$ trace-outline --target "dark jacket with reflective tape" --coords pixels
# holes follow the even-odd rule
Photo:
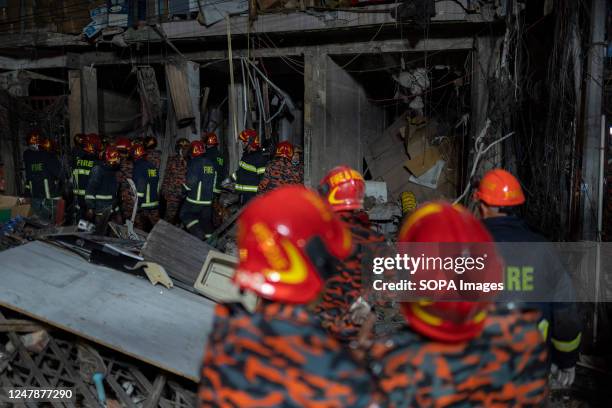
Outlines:
[[[250,152],[245,152],[242,157],[239,163],[239,167],[234,176],[236,182],[235,187],[237,192],[250,194],[256,194],[263,175],[265,173],[267,161],[261,150]]]
[[[219,152],[218,146],[214,146],[206,149],[204,156],[210,160],[214,164],[217,177],[214,189],[214,193],[220,193],[221,189],[220,185],[225,177],[224,158]]]
[[[581,324],[579,320],[576,303],[567,302],[566,299],[574,297],[573,285],[567,272],[552,249],[546,252],[536,251],[528,253],[521,247],[521,254],[512,254],[513,247],[500,247],[501,252],[508,267],[525,265],[515,265],[518,259],[523,263],[527,262],[534,272],[534,285],[550,286],[550,290],[553,290],[562,301],[558,302],[543,302],[535,304],[542,313],[542,319],[539,323],[539,327],[551,350],[551,356],[552,362],[561,368],[573,367],[577,362],[581,339]],[[515,216],[505,216],[485,219],[484,224],[497,242],[548,242],[544,237],[532,231],[523,220]]]
[[[112,168],[104,164],[98,164],[91,170],[88,186],[87,186],[85,198],[88,209],[92,209],[97,213],[101,213],[110,208],[112,208],[113,204],[117,197],[118,185],[116,174],[117,168]]]
[[[72,175],[73,177],[73,194],[80,196],[85,196],[86,190],[89,182],[91,170],[98,164],[97,156],[88,154],[80,150],[74,158]]]
[[[61,197],[59,182],[61,173],[61,164],[56,156],[48,152],[32,150],[26,150],[23,155],[26,175],[26,187],[30,192],[32,198],[39,199],[56,199]]]
[[[134,161],[133,172],[133,178],[138,194],[138,208],[147,209],[151,209],[158,208],[159,204],[158,196],[160,184],[159,175],[159,170],[155,164],[145,159],[139,159]]]
[[[186,181],[183,187],[187,194],[186,202],[195,205],[212,205],[213,192],[217,176],[214,163],[203,155],[199,157],[193,158],[189,161],[187,172]]]

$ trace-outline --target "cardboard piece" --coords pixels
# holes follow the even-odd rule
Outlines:
[[[444,160],[438,160],[427,172],[423,174],[419,177],[410,176],[409,181],[411,182],[428,188],[435,189],[437,188],[439,180],[443,170],[446,163]]]
[[[0,195],[0,222],[5,222],[9,220],[18,216],[27,217],[31,215],[31,204],[24,204],[24,199],[19,197],[11,196]]]
[[[440,153],[437,147],[429,146],[421,137],[410,142],[408,146],[408,152],[410,159],[405,162],[404,165],[415,177],[419,177],[426,173],[430,169],[440,160]]]

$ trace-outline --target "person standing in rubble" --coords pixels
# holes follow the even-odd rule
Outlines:
[[[54,148],[53,142],[50,138],[46,137],[41,140],[40,149],[45,159],[46,165],[48,172],[49,197],[45,198],[44,202],[49,214],[50,221],[55,222],[57,221],[57,212],[60,201],[62,198],[62,187],[63,183],[62,170],[62,166]],[[45,193],[47,196],[47,192],[45,189]]]
[[[86,191],[92,169],[98,164],[98,155],[94,144],[85,137],[82,147],[74,158],[72,176],[73,188],[73,192],[76,199],[76,203],[77,215],[79,219],[83,219],[86,217],[87,209],[85,198]]]
[[[120,163],[120,167],[116,174],[119,185],[119,193],[121,213],[124,222],[131,219],[133,211],[135,196],[127,180],[133,178],[133,162],[131,159],[132,143],[128,138],[122,137],[116,138],[115,148],[119,153],[121,158]]]
[[[61,173],[61,165],[58,159],[52,155],[42,150],[41,146],[42,142],[42,138],[37,131],[32,131],[27,139],[27,149],[23,155],[23,160],[25,168],[26,180],[26,188],[29,192],[31,196],[33,213],[42,220],[46,221],[50,221],[54,220],[55,207],[61,197],[60,190],[59,181]]]
[[[146,151],[147,160],[155,165],[159,169],[161,165],[161,151],[157,149],[157,139],[153,136],[146,136],[143,143]]]
[[[536,325],[541,314],[537,311],[524,313],[506,308],[500,304],[494,307],[490,303],[496,295],[460,290],[454,293],[444,290],[432,290],[423,295],[424,300],[404,301],[399,304],[407,325],[389,337],[375,339],[368,355],[370,370],[377,383],[380,406],[391,407],[424,406],[509,406],[516,407],[545,405],[547,395],[546,370],[546,346]],[[436,245],[436,254],[447,252],[455,257],[458,252],[476,258],[488,254],[484,269],[476,275],[459,275],[443,270],[417,269],[414,276],[424,276],[483,282],[503,282],[502,261],[496,254],[492,238],[482,224],[466,209],[443,202],[430,202],[420,207],[407,219],[400,230],[398,241],[406,243],[448,243],[449,247]],[[428,250],[421,248],[414,251]]]
[[[214,187],[216,182],[216,173],[214,163],[205,156],[205,149],[204,144],[199,140],[191,142],[190,151],[191,159],[188,164],[186,180],[183,186],[186,198],[180,212],[180,218],[189,233],[201,239],[207,238],[213,233],[212,214],[212,204]]]
[[[384,251],[385,237],[372,229],[368,215],[364,210],[365,182],[361,174],[348,166],[338,166],[333,169],[322,179],[318,188],[319,193],[349,228],[353,237],[354,247],[353,251],[348,258],[338,265],[337,272],[327,280],[321,301],[317,306],[317,314],[320,318],[324,328],[338,339],[347,343],[357,340],[361,326],[372,308],[363,296],[362,274],[370,268],[365,263],[376,256],[381,256],[380,252]]]
[[[202,141],[205,145],[206,150],[205,155],[207,159],[214,163],[217,176],[217,181],[214,187],[215,198],[219,199],[218,196],[221,192],[221,183],[225,176],[224,158],[219,151],[219,141],[217,136],[215,132],[211,132],[203,135]]]
[[[115,147],[109,146],[106,150],[104,156],[104,160],[95,166],[91,171],[85,197],[87,208],[87,218],[95,223],[96,227],[96,234],[101,235],[105,234],[108,222],[112,214],[118,210],[116,205],[117,201],[118,184],[116,174],[120,164],[120,156],[118,151]]]
[[[143,145],[138,144],[133,146],[132,156],[134,161],[133,166],[133,175],[138,197],[138,208],[134,226],[148,233],[160,219],[159,208],[159,201],[158,197],[160,184],[159,175],[159,168],[147,159],[147,153]]]
[[[328,407],[368,407],[371,401],[372,388],[370,376],[351,356],[348,350],[323,330],[309,307],[318,298],[326,276],[334,271],[333,263],[349,255],[352,245],[350,233],[316,194],[302,186],[284,186],[252,200],[239,217],[237,242],[241,256],[233,278],[234,283],[242,290],[255,294],[261,298],[253,313],[248,312],[239,304],[217,304],[215,311],[214,326],[206,346],[198,395],[200,407]]]
[[[519,269],[529,266],[533,268],[534,288],[540,291],[544,288],[549,288],[560,301],[547,303],[541,302],[537,304],[543,314],[539,326],[550,350],[551,378],[559,387],[570,387],[575,380],[575,367],[578,359],[582,333],[576,303],[567,300],[576,298],[570,277],[552,248],[548,251],[522,251],[518,254],[514,252],[517,246],[502,246],[502,254],[507,261],[506,269],[516,267],[516,262],[520,261]],[[512,174],[502,169],[495,169],[486,173],[481,180],[474,197],[477,202],[479,211],[485,225],[497,242],[548,242],[544,237],[532,231],[518,215],[518,208],[525,203],[525,197],[519,182]]]
[[[245,205],[251,199],[256,196],[261,179],[266,169],[266,160],[261,149],[260,138],[256,130],[250,129],[246,129],[240,133],[239,138],[243,144],[243,154],[239,163],[239,168],[232,176],[235,182],[235,189],[240,195],[240,204]]]
[[[186,179],[187,165],[187,161],[189,153],[190,142],[185,138],[179,138],[175,144],[175,150],[176,154],[170,157],[167,164],[162,184],[161,191],[166,203],[164,219],[171,224],[177,224],[177,219],[182,199],[182,187]]]
[[[297,168],[292,161],[295,154],[293,145],[287,141],[283,141],[276,146],[274,158],[267,164],[266,169],[258,188],[258,195],[272,190],[282,185],[293,184],[301,184],[302,181]]]

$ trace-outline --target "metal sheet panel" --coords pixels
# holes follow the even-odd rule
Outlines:
[[[40,242],[23,245],[0,253],[0,305],[27,315],[158,367],[198,382],[201,360],[214,315],[214,303],[204,298],[176,287],[170,290],[157,286],[152,286],[147,280],[108,268],[90,264],[74,254]]]

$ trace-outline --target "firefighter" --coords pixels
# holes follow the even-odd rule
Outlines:
[[[191,159],[188,164],[186,177],[186,181],[183,185],[184,193],[186,194],[186,198],[180,212],[180,218],[189,233],[201,239],[208,238],[213,231],[212,218],[212,208],[213,192],[216,181],[216,173],[214,163],[204,156],[205,150],[204,144],[201,141],[197,140],[191,143],[190,150]]]
[[[85,198],[86,191],[89,181],[91,171],[98,163],[98,157],[94,143],[93,143],[85,138],[81,152],[74,158],[72,175],[73,187],[73,192],[76,199],[76,207],[79,219],[84,219],[86,215],[87,209]]]
[[[423,295],[424,299],[400,303],[400,309],[408,325],[387,338],[376,339],[369,352],[369,365],[378,385],[381,406],[395,407],[420,406],[540,406],[546,402],[546,346],[536,325],[541,314],[535,310],[525,313],[500,307],[493,308],[490,302],[496,296],[485,292],[432,290]],[[437,254],[444,254],[477,257],[487,256],[483,269],[474,274],[457,275],[454,271],[417,268],[412,275],[453,280],[459,286],[458,280],[500,282],[502,278],[502,262],[495,252],[491,236],[472,214],[463,208],[442,202],[426,203],[414,212],[401,228],[398,242],[422,244],[412,249],[419,253],[425,248],[433,248],[422,243],[446,243],[448,247],[436,245]]]
[[[578,357],[581,340],[581,327],[576,304],[567,300],[575,298],[573,286],[568,274],[553,250],[539,251],[521,251],[515,254],[517,246],[502,246],[502,254],[506,260],[506,268],[523,267],[527,265],[533,269],[535,291],[551,292],[562,301],[547,303],[542,302],[538,304],[543,314],[539,325],[550,349],[551,359],[551,379],[562,387],[569,387],[575,379],[575,367]],[[526,200],[519,182],[512,174],[502,169],[494,169],[484,175],[474,196],[478,204],[478,209],[486,227],[497,242],[534,242],[543,243],[547,241],[544,237],[532,231],[518,215],[518,209]],[[515,264],[520,261],[521,265]]]
[[[101,235],[105,234],[108,221],[111,216],[118,208],[116,207],[118,186],[119,187],[116,174],[120,164],[120,157],[119,153],[115,147],[108,147],[105,152],[104,160],[96,165],[91,171],[85,197],[87,208],[87,218],[94,221],[96,225],[96,234]]]
[[[131,160],[132,142],[128,139],[124,137],[120,137],[115,140],[116,148],[119,153],[121,158],[119,171],[116,172],[117,180],[119,184],[119,193],[121,212],[122,217],[124,221],[132,218],[135,197],[127,180],[133,178],[133,161]]]
[[[214,132],[206,133],[202,140],[205,145],[206,150],[205,155],[208,159],[214,163],[217,174],[217,181],[215,185],[214,190],[215,196],[219,195],[221,191],[221,183],[225,176],[224,158],[219,151],[219,141],[217,136]]]
[[[190,142],[185,138],[181,138],[176,141],[175,148],[176,155],[170,157],[167,164],[163,181],[161,191],[166,203],[166,207],[164,219],[171,224],[177,224],[177,219],[181,203],[182,191],[182,185],[184,184],[187,170],[187,160],[189,153]]]
[[[147,232],[151,230],[159,220],[159,202],[158,197],[160,184],[159,175],[159,168],[153,163],[147,160],[147,153],[143,145],[137,144],[133,146],[132,156],[134,161],[133,166],[133,175],[138,197],[138,210],[135,222],[136,227]]]
[[[147,160],[153,163],[159,170],[161,163],[161,151],[157,149],[157,139],[153,136],[148,136],[144,138],[143,144],[146,150],[147,156]]]
[[[301,184],[302,181],[297,168],[292,162],[293,158],[295,154],[293,145],[287,141],[283,141],[276,146],[274,158],[267,164],[266,169],[258,188],[258,195],[274,189],[282,185],[291,184]]]
[[[84,134],[80,133],[76,133],[73,137],[73,145],[71,151],[71,161],[74,163],[77,159],[78,156],[79,158],[82,154],[82,148],[85,141],[86,137]]]
[[[27,138],[28,149],[23,153],[23,158],[26,176],[26,188],[30,193],[32,201],[32,210],[39,218],[46,221],[50,221],[54,220],[56,207],[61,197],[60,186],[61,165],[57,157],[42,150],[41,145],[42,139],[38,132],[34,131]]]
[[[361,174],[357,171],[347,166],[338,166],[330,171],[321,181],[318,189],[321,195],[350,230],[353,237],[354,250],[344,262],[338,264],[337,272],[327,280],[321,301],[317,306],[317,314],[321,319],[323,327],[340,340],[347,343],[356,340],[361,326],[371,309],[370,305],[362,295],[362,275],[365,269],[365,262],[376,256],[383,256],[385,240],[384,236],[372,230],[368,215],[364,210],[365,182]]]
[[[240,133],[239,138],[243,144],[243,154],[239,163],[239,168],[232,176],[236,183],[235,188],[240,194],[240,200],[241,206],[245,204],[257,194],[258,187],[262,177],[266,169],[266,160],[261,150],[260,139],[258,133],[252,129],[246,129]]]
[[[353,360],[347,349],[325,332],[309,309],[309,305],[318,298],[325,276],[331,272],[336,258],[342,259],[348,255],[352,246],[350,233],[316,194],[302,186],[283,186],[250,202],[238,219],[237,243],[241,256],[232,281],[241,289],[262,297],[252,314],[237,304],[220,304],[216,306],[214,326],[208,341],[204,357],[199,393],[200,406],[234,407],[367,407],[371,399],[371,380],[366,371]]]

